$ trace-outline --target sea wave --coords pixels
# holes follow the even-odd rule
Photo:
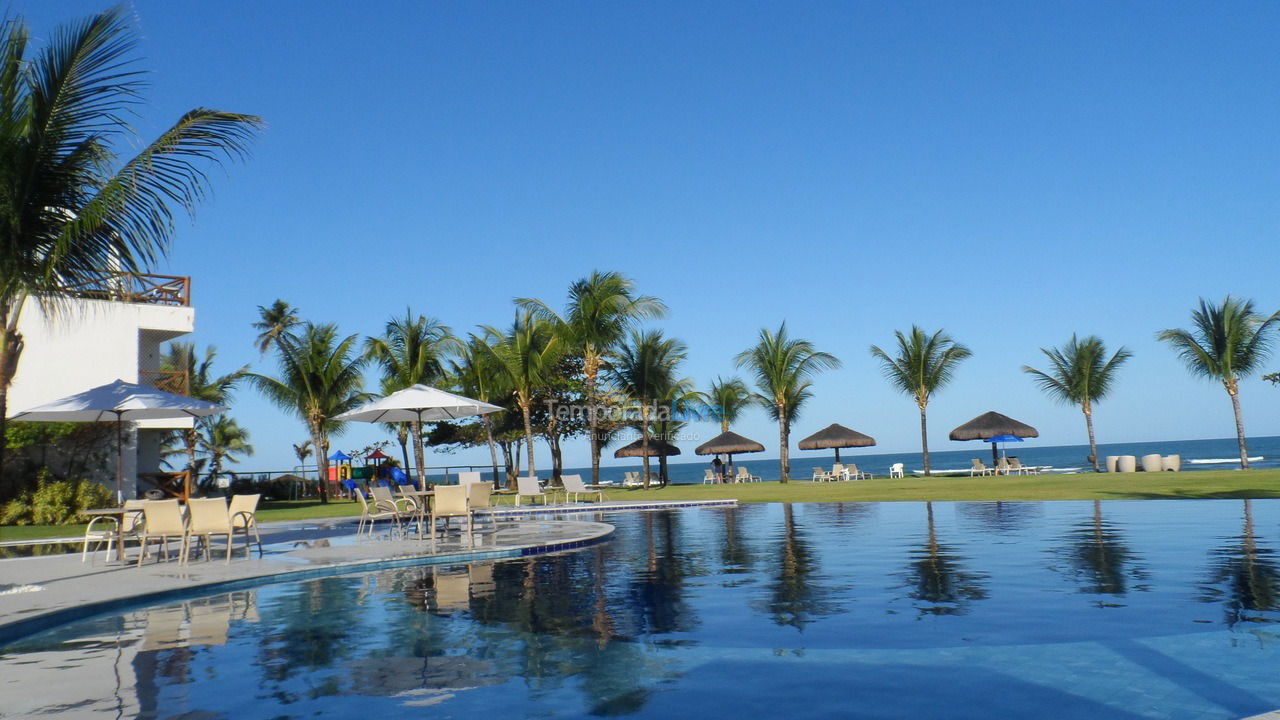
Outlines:
[[[1234,458],[1219,458],[1197,459],[1191,459],[1185,461],[1189,464],[1222,464],[1239,463],[1239,457]],[[1264,456],[1251,456],[1247,458],[1249,462],[1256,462],[1264,460]]]

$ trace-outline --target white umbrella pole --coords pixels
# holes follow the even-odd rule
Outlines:
[[[123,428],[122,413],[116,411],[117,419],[117,452],[116,475],[116,492],[117,502],[123,504]]]

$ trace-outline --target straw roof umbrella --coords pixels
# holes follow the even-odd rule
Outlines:
[[[739,453],[761,452],[765,449],[763,445],[731,431],[727,431],[699,446],[695,450],[696,455],[713,455],[726,454],[728,458],[728,477],[732,478],[733,470],[733,455]]]
[[[649,457],[668,457],[682,454],[681,450],[676,446],[656,438],[650,438],[649,443]],[[643,457],[643,439],[638,439],[633,442],[621,447],[615,451],[614,458]]]
[[[972,419],[951,431],[949,438],[954,441],[980,440],[987,441],[991,438],[1001,435],[1011,435],[1020,438],[1034,438],[1039,437],[1038,431],[1031,426],[994,411],[990,411]],[[995,443],[992,443],[992,451],[993,463],[997,460]]]
[[[876,442],[874,438],[836,423],[833,424],[799,441],[798,447],[802,450],[835,449],[835,463],[840,463],[839,449],[843,448],[875,446]]]

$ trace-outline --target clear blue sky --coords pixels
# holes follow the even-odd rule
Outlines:
[[[367,335],[406,307],[439,317],[458,331],[510,321],[515,295],[561,301],[568,283],[595,268],[621,270],[671,306],[662,327],[691,347],[686,373],[700,384],[733,371],[732,357],[779,321],[844,360],[844,369],[821,376],[794,438],[837,421],[876,436],[883,452],[918,449],[917,410],[884,383],[866,348],[913,324],[946,329],[976,353],[930,407],[933,449],[963,449],[945,438],[949,428],[991,408],[1037,425],[1047,446],[1085,441],[1079,411],[1051,404],[1018,369],[1077,331],[1135,351],[1114,396],[1096,412],[1101,442],[1232,436],[1231,407],[1221,387],[1190,377],[1153,335],[1162,328],[1185,325],[1196,299],[1234,293],[1280,309],[1280,57],[1274,42],[1280,7],[1270,3],[651,3],[189,2],[135,1],[152,86],[139,130],[147,139],[194,105],[257,113],[270,124],[248,165],[232,167],[193,225],[183,223],[167,271],[194,276],[198,344],[216,344],[225,369],[245,362],[269,371],[251,347],[256,306],[284,297],[311,319]],[[257,468],[292,466],[290,444],[306,437],[301,425],[246,389],[238,395],[233,414],[253,432]],[[1280,390],[1254,379],[1241,390],[1250,435],[1280,435]],[[39,38],[57,23],[106,7],[103,2],[15,0]],[[776,425],[754,410],[737,429],[777,451]],[[361,446],[379,432],[355,425],[337,447]],[[435,463],[487,462],[486,450],[433,458]],[[585,441],[566,449],[569,466],[588,462]]]

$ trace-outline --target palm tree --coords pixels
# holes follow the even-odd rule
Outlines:
[[[246,375],[271,402],[301,418],[307,426],[318,467],[321,502],[328,502],[326,482],[328,463],[329,437],[341,432],[344,424],[332,418],[353,409],[366,400],[361,372],[365,359],[355,351],[357,335],[339,338],[336,326],[330,324],[316,325],[307,321],[296,336],[291,333],[279,336],[275,342],[279,365],[279,378],[252,373]]]
[[[871,354],[879,360],[886,379],[901,392],[913,397],[919,409],[924,470],[926,477],[932,473],[927,438],[927,407],[931,396],[951,381],[959,363],[973,354],[968,348],[956,342],[941,329],[929,336],[919,327],[913,325],[908,336],[897,330],[895,334],[898,345],[897,357],[892,357],[876,345],[871,346]]]
[[[252,324],[253,328],[259,331],[255,344],[261,355],[265,355],[275,344],[278,338],[291,332],[302,322],[298,315],[297,309],[284,300],[278,299],[268,306],[258,306],[260,319]]]
[[[383,376],[382,390],[387,394],[404,389],[416,384],[437,385],[445,376],[445,354],[459,344],[449,328],[434,318],[415,314],[406,307],[405,316],[387,321],[383,337],[366,338],[365,355],[382,368]],[[409,423],[409,435],[413,443],[414,457],[419,478],[427,477],[422,436],[422,423],[416,420]]]
[[[718,377],[702,395],[703,402],[712,409],[713,415],[719,419],[722,433],[729,431],[731,424],[739,418],[742,412],[752,401],[751,391],[741,379],[734,377],[727,380]]]
[[[779,424],[781,483],[789,482],[789,437],[791,425],[799,416],[800,409],[811,396],[812,377],[823,370],[840,368],[841,363],[835,356],[817,350],[811,341],[790,338],[784,321],[775,334],[766,328],[761,330],[757,344],[736,355],[736,367],[748,369],[754,376],[758,390],[754,397]]]
[[[1244,426],[1239,398],[1239,380],[1258,370],[1269,357],[1270,345],[1280,317],[1280,311],[1264,317],[1255,310],[1254,302],[1237,299],[1228,295],[1219,307],[1201,298],[1198,309],[1192,312],[1192,330],[1168,329],[1158,333],[1156,338],[1172,346],[1192,374],[1221,382],[1231,401],[1235,419],[1241,469],[1249,468]]]
[[[1023,366],[1023,371],[1033,376],[1041,389],[1052,398],[1064,404],[1079,405],[1085,418],[1090,446],[1090,454],[1095,472],[1101,472],[1092,418],[1093,406],[1108,394],[1120,366],[1133,356],[1130,351],[1121,346],[1108,360],[1104,342],[1096,336],[1089,336],[1079,340],[1074,333],[1071,339],[1063,348],[1040,349],[1050,361],[1051,370],[1047,373],[1028,366]]]
[[[562,342],[551,323],[532,311],[526,309],[518,311],[510,330],[505,332],[486,326],[482,328],[486,335],[486,341],[478,345],[495,361],[495,367],[515,396],[522,415],[526,443],[528,476],[536,478],[531,415],[534,395],[551,382],[553,372],[562,354]]]
[[[453,383],[464,396],[498,405],[502,396],[510,397],[510,391],[506,386],[506,375],[495,361],[495,356],[488,348],[484,339],[473,334],[459,349],[456,360],[451,361],[449,373]],[[490,414],[480,415],[480,421],[484,429],[490,453],[495,487],[500,485],[494,427],[494,417]]]
[[[298,461],[300,468],[305,465],[306,459],[312,455],[312,445],[310,439],[303,442],[291,445]]]
[[[204,433],[200,440],[201,450],[209,457],[211,476],[215,477],[221,474],[224,460],[236,461],[237,456],[253,456],[254,448],[249,442],[249,432],[230,417],[223,415],[212,419],[204,425]]]
[[[0,198],[0,438],[4,435],[8,393],[21,357],[23,338],[17,327],[27,299],[51,305],[71,295],[70,287],[100,285],[111,270],[141,273],[166,254],[174,236],[174,206],[191,214],[210,189],[204,166],[242,158],[261,120],[253,116],[200,108],[187,113],[133,157],[121,163],[117,150],[133,146],[132,114],[141,101],[142,76],[133,63],[137,40],[127,6],[119,6],[54,31],[41,50],[29,48],[29,30],[20,18],[0,21]],[[4,465],[4,445],[0,442],[0,475]]]
[[[657,416],[656,428],[658,436],[663,442],[674,444],[673,436],[679,433],[686,424],[682,418],[695,411],[703,401],[702,394],[695,390],[693,381],[689,378],[674,380],[674,367],[672,367],[671,383],[659,389],[657,400],[663,410]],[[659,475],[662,486],[666,488],[670,483],[667,455],[659,455]]]
[[[643,477],[644,487],[648,489],[650,476],[649,441],[654,407],[666,391],[672,390],[677,384],[675,377],[676,368],[687,356],[687,346],[674,338],[665,338],[660,330],[632,330],[626,341],[618,348],[609,368],[610,379],[639,406],[639,428],[641,432]],[[665,408],[658,413],[668,412]]]
[[[569,352],[578,355],[583,360],[583,375],[588,406],[588,427],[590,439],[592,470],[592,483],[598,483],[601,448],[598,413],[600,400],[598,380],[612,351],[624,338],[628,330],[641,320],[659,318],[665,314],[666,306],[656,297],[636,295],[634,282],[617,272],[597,271],[572,283],[564,316],[560,317],[540,300],[520,299],[517,303],[556,323]]]
[[[187,342],[171,342],[160,361],[161,371],[180,374],[182,378],[182,386],[189,397],[216,403],[221,405],[229,402],[233,389],[249,370],[247,365],[231,373],[218,376],[213,375],[212,367],[216,354],[216,348],[212,346],[206,348],[202,360],[198,360],[194,344]],[[192,427],[177,431],[185,448],[189,471],[194,473],[199,442],[200,423],[204,420],[197,420]]]

